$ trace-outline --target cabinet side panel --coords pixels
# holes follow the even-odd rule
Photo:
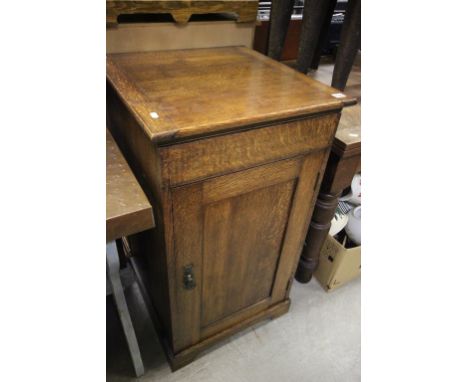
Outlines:
[[[172,329],[171,322],[169,290],[169,284],[168,271],[169,265],[165,254],[171,250],[172,236],[171,207],[170,194],[164,186],[161,178],[160,161],[155,147],[147,137],[108,81],[107,86],[107,125],[149,200],[153,208],[155,217],[156,227],[142,235],[142,239],[138,246],[141,255],[145,256],[148,267],[148,287],[150,296],[158,316],[166,332],[165,336],[169,337]]]

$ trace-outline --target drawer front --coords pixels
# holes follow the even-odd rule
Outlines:
[[[339,119],[339,114],[329,114],[318,117],[288,122],[277,125],[253,129],[247,131],[218,136],[161,148],[164,177],[173,185],[178,185],[232,172],[290,157],[329,147],[337,127]]]

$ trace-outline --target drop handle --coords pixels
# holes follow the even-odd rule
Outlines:
[[[184,288],[189,290],[195,288],[196,284],[194,277],[193,270],[193,264],[188,264],[190,265],[184,266],[183,281]]]

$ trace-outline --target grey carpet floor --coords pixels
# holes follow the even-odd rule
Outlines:
[[[328,294],[321,287],[314,278],[308,285],[294,282],[291,292],[292,305],[289,313],[274,320],[263,322],[238,334],[207,350],[191,364],[173,373],[170,370],[143,303],[142,298],[136,285],[127,288],[126,295],[141,350],[146,373],[139,381],[170,382],[186,381],[193,382],[321,382],[336,381],[351,382],[360,380],[360,278]],[[135,380],[130,359],[121,327],[112,300],[109,296],[107,302],[107,381],[126,381]]]

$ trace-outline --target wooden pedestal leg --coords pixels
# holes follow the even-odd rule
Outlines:
[[[320,32],[319,41],[315,50],[311,65],[311,68],[315,70],[319,68],[318,67],[320,62],[321,54],[323,48],[326,44],[333,14],[336,6],[337,0],[330,0],[328,6],[324,20],[322,24],[322,27]]]
[[[355,57],[360,45],[361,4],[361,0],[350,0],[347,7],[346,14],[344,22],[334,68],[332,82],[331,86],[341,90],[345,88]]]
[[[286,36],[294,4],[294,0],[274,0],[271,7],[270,24],[268,44],[268,56],[276,60],[280,60]]]
[[[310,66],[319,41],[320,33],[328,6],[330,0],[309,0],[305,2],[303,14],[302,24],[297,63],[297,70],[306,74]]]
[[[321,249],[327,237],[336,208],[338,203],[338,199],[344,189],[351,184],[353,177],[360,167],[360,142],[356,143],[350,142],[349,147],[346,143],[345,149],[341,146],[333,146],[329,157],[317,200],[314,209],[303,249],[295,276],[296,280],[302,283],[309,282],[319,263]]]
[[[114,241],[106,245],[106,256],[107,276],[110,282],[112,293],[122,325],[132,360],[136,375],[138,377],[144,375],[144,368],[138,344],[125,298],[120,276],[120,265],[116,243]]]
[[[302,283],[306,283],[310,281],[314,272],[318,266],[320,251],[330,229],[332,219],[335,213],[340,193],[321,193],[318,196],[309,228],[306,239],[306,244],[303,249],[295,276],[296,280]]]

